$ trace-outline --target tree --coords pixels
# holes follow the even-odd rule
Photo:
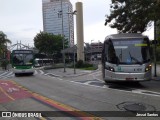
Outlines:
[[[1,31],[0,32],[0,55],[4,55],[3,54],[7,49],[7,45],[6,47],[7,43],[11,43],[11,42],[8,38],[7,40],[7,35],[5,34]]]
[[[37,34],[34,38],[34,43],[35,47],[39,50],[40,53],[44,53],[48,55],[52,55],[54,53],[60,53],[63,48],[63,38],[65,42],[64,45],[65,43],[65,49],[67,46],[67,40],[63,37],[60,35],[55,35],[50,33],[44,32],[39,31],[41,32]]]
[[[106,26],[109,22],[111,28],[117,28],[117,30],[121,33],[127,33],[125,32],[132,33],[140,33],[144,32],[149,25],[151,25],[151,22],[156,21],[160,19],[159,15],[160,9],[160,4],[159,0],[112,0],[111,9],[111,13],[110,15],[106,17],[105,24]]]
[[[160,19],[157,23],[157,39],[159,42],[160,45]]]

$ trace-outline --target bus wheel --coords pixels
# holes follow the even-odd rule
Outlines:
[[[32,73],[28,74],[32,76],[34,74]]]
[[[15,72],[15,76],[18,77],[20,75],[16,73]]]
[[[104,80],[106,85],[110,84],[111,82],[106,81]]]

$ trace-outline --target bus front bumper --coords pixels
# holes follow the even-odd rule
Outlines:
[[[35,69],[34,68],[30,69],[19,69],[13,68],[13,73],[17,74],[30,73],[34,73]]]
[[[104,80],[107,81],[147,81],[151,80],[152,77],[151,72],[152,71],[150,71],[143,73],[128,73],[114,72],[107,71],[105,74],[105,76]]]

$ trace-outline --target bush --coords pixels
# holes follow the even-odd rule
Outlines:
[[[83,64],[83,62],[84,61],[81,60],[77,61],[77,62],[75,66],[78,68],[82,68]]]
[[[156,61],[159,62],[160,62],[160,46],[157,46],[156,51]],[[151,56],[153,63],[154,61],[154,46],[151,46]]]
[[[85,63],[81,60],[80,60],[76,63],[75,67],[76,65],[76,68],[84,68],[93,67],[93,65],[88,63]]]
[[[157,61],[160,61],[160,47],[157,47],[157,55],[156,53],[157,57]]]

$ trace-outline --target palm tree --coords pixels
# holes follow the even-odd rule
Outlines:
[[[0,55],[2,55],[7,49],[7,43],[11,43],[11,42],[8,38],[7,40],[7,35],[5,34],[1,31],[0,32]]]

